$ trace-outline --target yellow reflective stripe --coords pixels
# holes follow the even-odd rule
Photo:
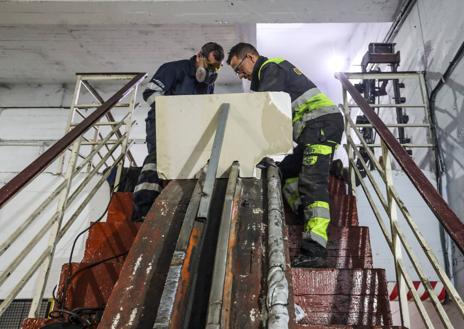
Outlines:
[[[321,207],[320,208],[330,209],[329,204],[328,202],[320,201],[316,201],[312,203],[307,207],[311,208]]]
[[[298,177],[291,177],[293,178],[289,178],[285,180],[285,186],[295,184],[293,183],[298,182]]]
[[[315,217],[310,219],[310,220],[306,222],[304,228],[305,232],[311,232],[311,234],[315,234],[319,236],[324,240],[326,241],[328,240],[327,231],[328,226],[330,222],[330,219],[318,217]]]
[[[298,193],[291,195],[287,195],[287,198],[286,198],[289,205],[293,210],[297,204],[299,204],[300,199],[299,194],[300,193]]]
[[[276,58],[271,58],[267,60],[263,63],[259,69],[258,74],[258,79],[261,80],[261,71],[265,65],[266,65],[270,63],[274,63],[279,64],[286,60],[285,59],[278,57],[274,57]]]
[[[304,114],[325,107],[331,107],[335,106],[332,100],[327,96],[321,92],[309,98],[303,103],[297,105],[294,111],[293,123],[299,121],[303,118]]]
[[[315,154],[322,155],[328,155],[332,154],[333,150],[333,147],[331,146],[326,145],[322,144],[307,144],[307,146],[309,149],[309,154],[311,155]]]

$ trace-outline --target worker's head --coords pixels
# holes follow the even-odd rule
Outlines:
[[[228,57],[227,62],[236,73],[239,77],[241,79],[245,78],[251,81],[253,71],[255,64],[259,57],[259,54],[255,47],[250,44],[246,43],[238,43],[230,49]]]
[[[218,44],[214,42],[208,42],[202,46],[196,57],[196,77],[198,81],[203,83],[210,84],[214,83],[217,78],[217,73],[222,66],[222,62],[224,58],[224,51],[222,47]]]

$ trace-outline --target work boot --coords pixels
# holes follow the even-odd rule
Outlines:
[[[322,246],[316,242],[308,239],[302,239],[302,245],[300,249],[300,254],[295,257],[292,263],[293,267],[318,268],[322,268],[327,267],[327,249]]]
[[[330,168],[330,174],[340,179],[343,179],[343,162],[339,159],[332,161]]]

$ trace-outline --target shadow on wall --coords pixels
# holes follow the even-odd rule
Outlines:
[[[446,167],[447,168],[446,173],[448,177],[448,182],[452,184],[454,180],[464,175],[464,116],[464,85],[459,83],[451,79],[446,82],[446,88],[442,92],[446,91],[447,95],[452,96],[451,106],[444,108],[445,107],[436,106],[435,108],[437,120],[437,126],[438,139],[441,145]],[[448,124],[444,125],[439,123],[446,121]]]

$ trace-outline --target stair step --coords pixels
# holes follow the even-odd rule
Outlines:
[[[369,236],[369,231],[367,227],[343,227],[329,226],[328,231],[329,240],[327,245],[328,255],[328,268],[372,268],[372,255]],[[288,225],[288,243],[291,258],[295,257],[299,252],[303,227],[302,225]]]
[[[351,325],[391,325],[391,318],[385,273],[384,269],[314,269],[294,268],[291,270],[293,284],[294,302],[305,310],[305,317],[298,323],[307,324],[332,325],[332,324]]]
[[[75,274],[67,290],[65,307],[71,310],[78,307],[87,307],[96,308],[104,306],[106,304],[114,285],[118,279],[123,263],[122,256],[120,259],[105,262],[89,268],[93,263],[71,263],[72,273],[77,273],[77,271],[82,270],[79,274]],[[58,291],[60,297],[63,290],[65,281],[68,275],[68,264],[64,264],[62,267]]]
[[[97,223],[90,228],[88,238],[86,242],[86,246],[82,262],[92,262],[109,258],[123,253],[129,251],[129,250],[141,224],[142,223],[134,223],[129,220],[114,223],[112,222],[103,222]]]
[[[23,320],[21,325],[21,329],[38,329],[43,328],[41,327],[51,321],[49,320],[51,319],[41,318],[27,318]]]
[[[343,195],[338,198],[338,200],[331,199],[331,216],[332,220],[330,224],[338,226],[358,226],[358,219],[356,203],[356,197],[348,195]]]
[[[331,197],[342,196],[347,194],[347,186],[344,180],[337,178],[333,176],[329,176],[329,184],[328,189],[331,196]]]
[[[133,209],[132,194],[131,192],[115,192],[112,197],[108,209],[108,213],[107,222],[115,223],[116,222],[130,221]]]
[[[406,327],[400,326],[366,326],[338,325],[329,325],[307,324],[298,324],[293,328],[296,329],[407,329]]]

